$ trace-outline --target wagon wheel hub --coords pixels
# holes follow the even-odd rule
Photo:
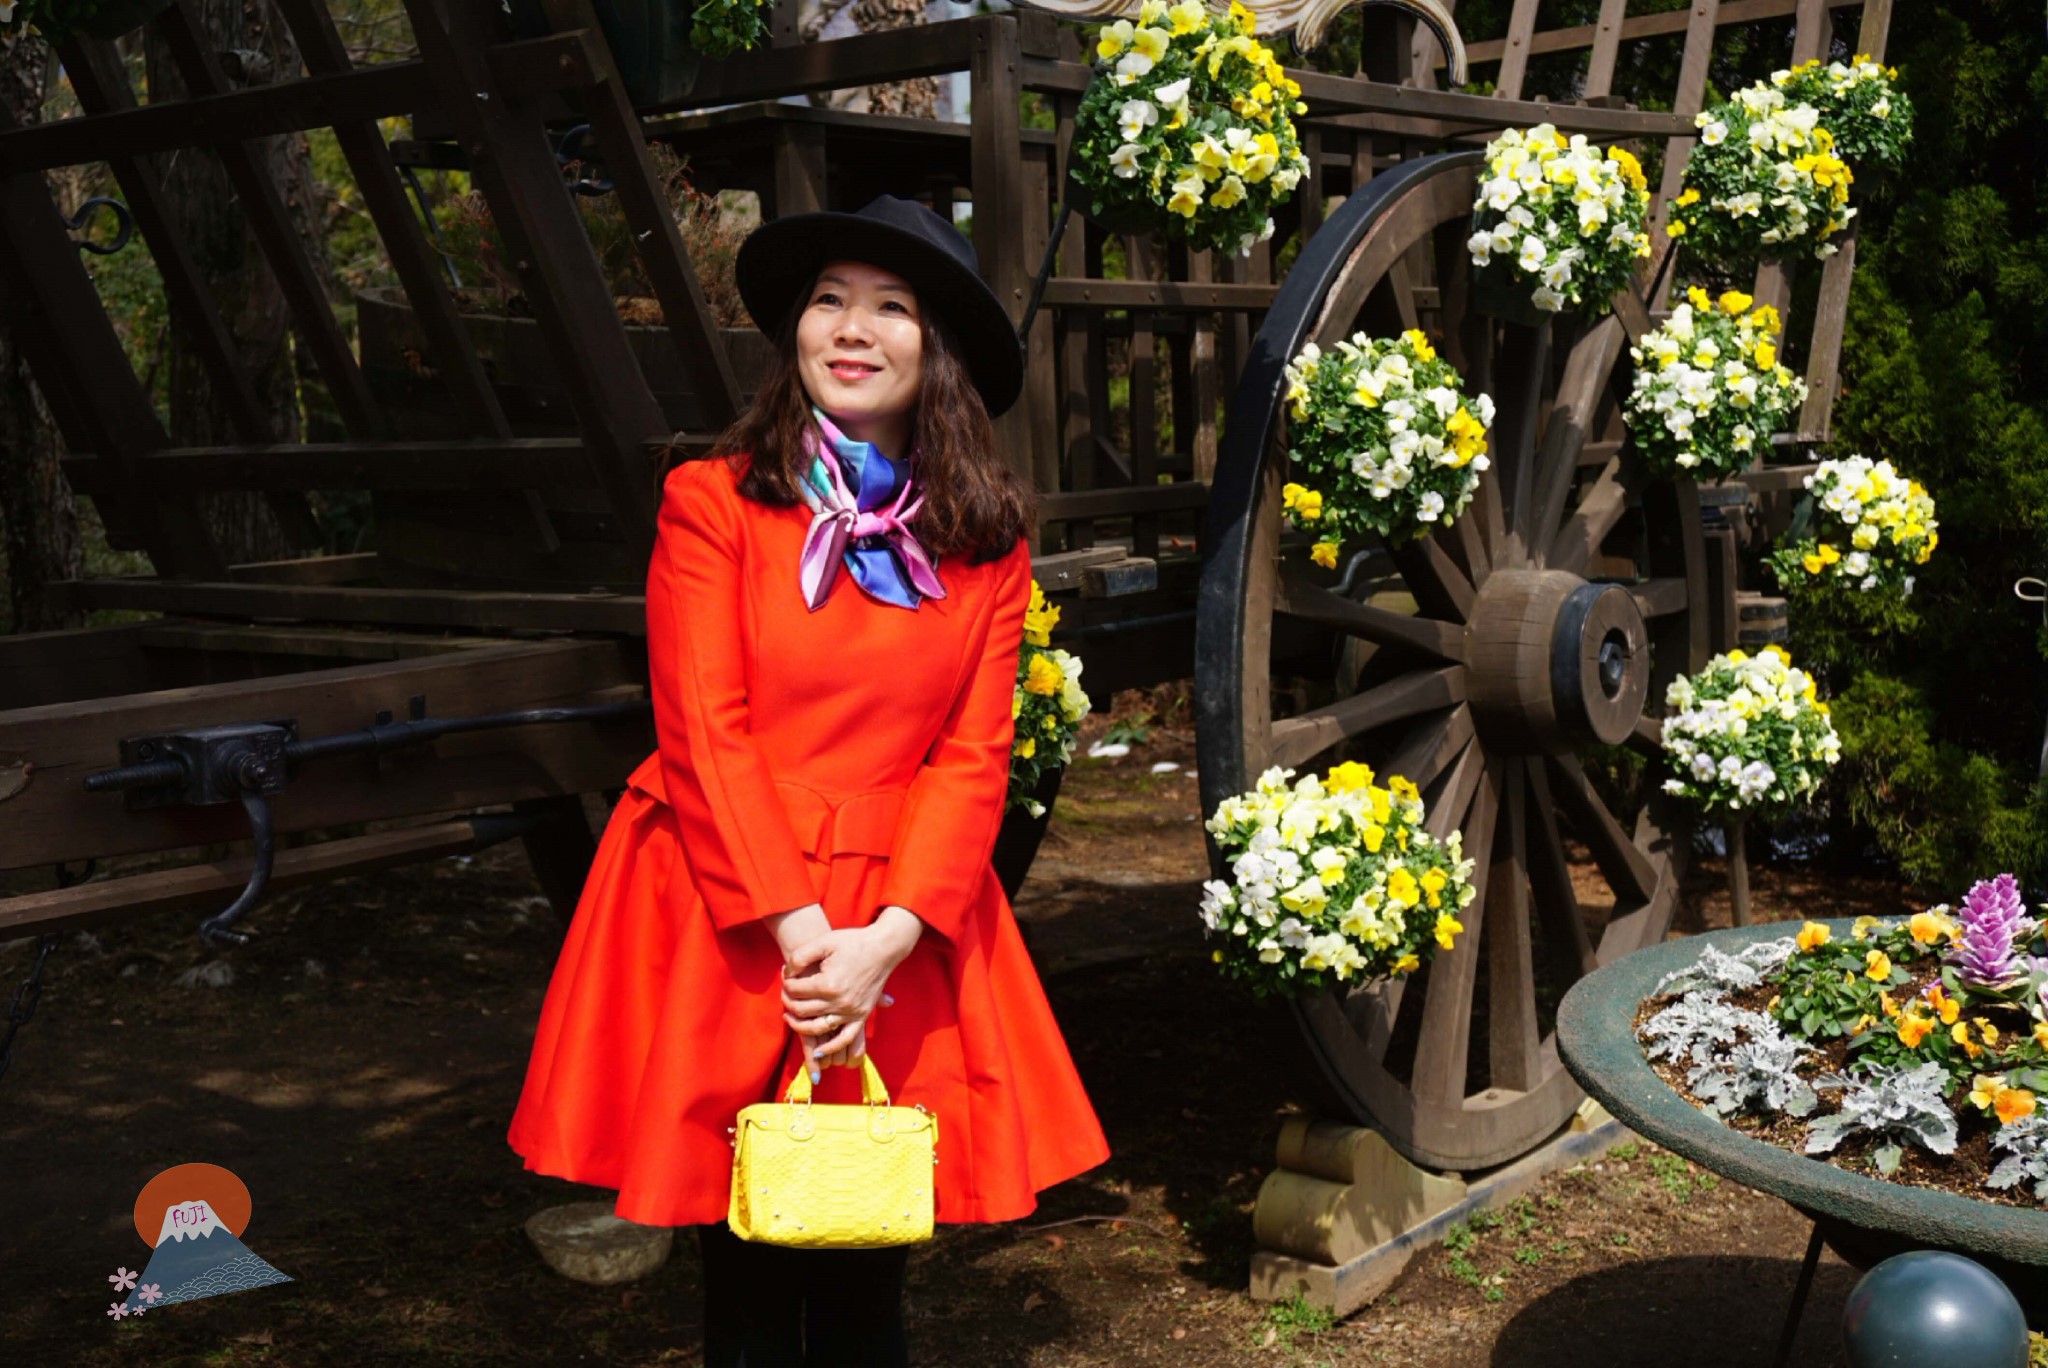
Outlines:
[[[1591,583],[1569,572],[1543,569],[1508,569],[1495,572],[1480,589],[1467,630],[1470,671],[1468,693],[1479,734],[1490,747],[1506,753],[1559,754],[1585,743],[1618,744],[1638,725],[1648,693],[1649,665],[1645,624],[1635,598],[1620,585]]]

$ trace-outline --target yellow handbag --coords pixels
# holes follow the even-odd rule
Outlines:
[[[937,1118],[922,1107],[894,1107],[871,1057],[862,1056],[864,1104],[812,1104],[809,1072],[800,1069],[783,1102],[749,1104],[737,1116],[728,1225],[741,1240],[807,1248],[876,1248],[924,1241],[933,1235]]]

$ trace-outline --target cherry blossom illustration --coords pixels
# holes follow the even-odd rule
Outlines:
[[[137,1294],[138,1299],[152,1305],[162,1297],[163,1293],[159,1284],[153,1283],[141,1284]]]
[[[117,1269],[116,1273],[108,1276],[108,1281],[119,1291],[127,1291],[136,1287],[139,1275],[136,1271],[130,1270],[124,1266]]]
[[[125,1305],[117,1301],[110,1304],[106,1314],[110,1317],[118,1320],[126,1317],[129,1313]]]

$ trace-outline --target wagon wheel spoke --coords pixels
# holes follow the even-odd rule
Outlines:
[[[1433,670],[1412,672],[1348,698],[1272,723],[1268,764],[1293,768],[1345,740],[1390,723],[1461,702],[1464,697],[1464,670],[1453,665]]]
[[[1592,432],[1621,350],[1623,336],[1620,323],[1610,316],[1592,328],[1571,348],[1555,398],[1546,415],[1533,498],[1533,511],[1524,540],[1530,549],[1548,548],[1557,531],[1579,464],[1579,455]]]
[[[1536,985],[1530,897],[1529,804],[1522,757],[1507,757],[1503,763],[1501,825],[1486,900],[1481,906],[1488,951],[1490,1077],[1495,1088],[1525,1092],[1537,1085],[1542,1075],[1541,1051],[1542,1035],[1536,1011]]]
[[[1638,848],[1595,790],[1576,756],[1546,756],[1556,798],[1620,900],[1631,908],[1648,903],[1656,892],[1658,879],[1645,854]]]
[[[1458,625],[1423,616],[1401,613],[1355,601],[1312,582],[1298,565],[1282,565],[1274,606],[1276,612],[1323,625],[1373,644],[1413,651],[1438,662],[1463,663],[1465,650],[1464,633]]]
[[[1463,623],[1468,620],[1475,600],[1475,590],[1472,582],[1440,544],[1435,534],[1414,540],[1390,551],[1391,558],[1402,574],[1422,611],[1430,616]]]
[[[1419,790],[1428,791],[1450,770],[1452,764],[1474,739],[1475,729],[1470,708],[1460,704],[1409,730],[1406,741],[1385,761],[1385,774],[1407,777]]]
[[[1532,543],[1538,445],[1545,380],[1550,367],[1551,323],[1532,329],[1508,324],[1503,330],[1503,342],[1495,374],[1495,423],[1492,433],[1492,473],[1499,488],[1506,524],[1506,542],[1496,559],[1502,563],[1525,561]]]
[[[1537,917],[1550,943],[1552,961],[1567,967],[1573,979],[1593,969],[1598,962],[1572,880],[1570,864],[1556,820],[1556,810],[1549,783],[1540,764],[1530,764],[1523,770],[1529,791],[1527,838],[1530,865],[1527,873],[1535,900]]]
[[[1551,540],[1544,558],[1546,566],[1582,575],[1608,535],[1627,511],[1632,498],[1640,493],[1649,480],[1649,471],[1638,459],[1615,457],[1588,488],[1578,507]]]
[[[1646,620],[1664,617],[1688,611],[1691,605],[1691,586],[1682,578],[1661,576],[1643,580],[1629,586],[1629,591],[1634,598],[1641,614]]]
[[[1420,1098],[1462,1105],[1465,1093],[1473,999],[1482,941],[1482,921],[1474,916],[1448,952],[1440,951],[1431,962],[1413,1073],[1413,1088]],[[1468,856],[1474,860],[1475,905],[1483,905],[1491,870],[1494,826],[1499,807],[1498,766],[1488,768],[1478,784],[1469,808],[1456,825],[1465,832]]]

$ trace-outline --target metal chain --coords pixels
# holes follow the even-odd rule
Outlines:
[[[59,939],[54,932],[41,937],[38,951],[29,973],[15,991],[8,1010],[4,1035],[0,1035],[0,1078],[4,1078],[11,1061],[11,1052],[16,1033],[34,1014],[41,992],[41,976],[45,961]]]

